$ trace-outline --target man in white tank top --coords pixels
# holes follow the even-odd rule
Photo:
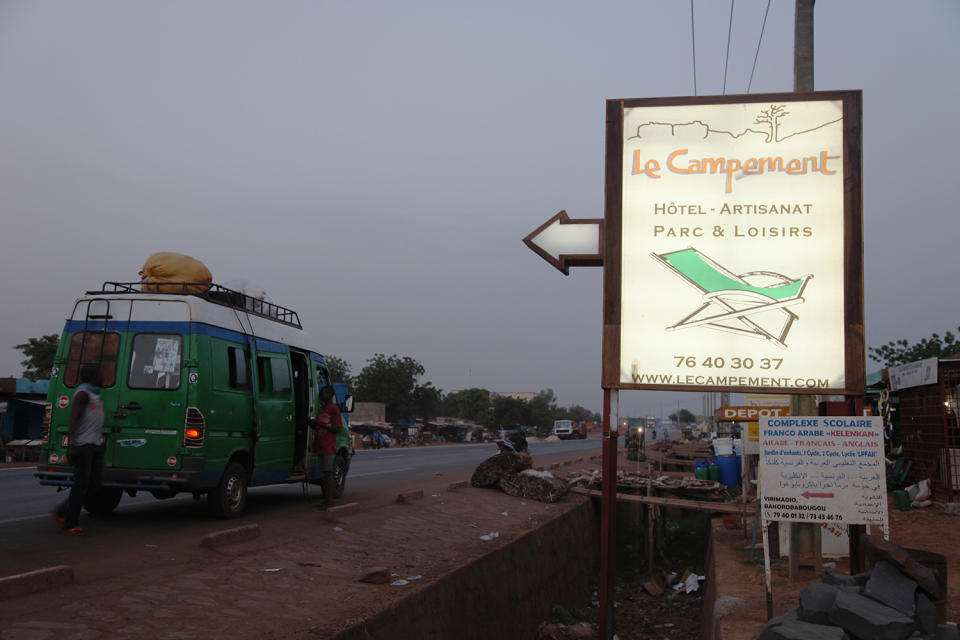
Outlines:
[[[102,433],[104,421],[103,403],[100,397],[101,375],[98,365],[87,364],[82,367],[80,373],[81,383],[74,393],[71,403],[68,437],[68,458],[74,469],[73,483],[68,498],[55,509],[52,516],[66,535],[87,535],[78,523],[79,514],[89,491],[95,491],[99,487],[103,461]]]

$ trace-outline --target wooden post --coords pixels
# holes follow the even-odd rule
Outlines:
[[[601,520],[600,571],[600,638],[604,640],[613,640],[613,600],[615,573],[615,561],[616,487],[617,426],[614,416],[618,399],[618,390],[604,389],[603,410],[603,430]]]
[[[794,92],[809,92],[814,90],[814,6],[815,0],[796,0],[795,7],[794,75]]]

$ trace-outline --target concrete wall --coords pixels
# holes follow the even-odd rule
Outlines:
[[[583,607],[590,592],[590,579],[598,565],[599,526],[594,507],[585,497],[580,503],[549,522],[525,534],[512,543],[499,548],[402,600],[390,609],[372,618],[356,624],[337,635],[335,640],[436,639],[526,639],[536,638],[539,624],[548,619],[551,605],[560,604],[569,609]]]

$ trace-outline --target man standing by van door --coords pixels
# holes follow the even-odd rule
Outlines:
[[[82,367],[80,373],[81,381],[73,395],[68,428],[68,458],[74,467],[73,482],[68,498],[55,509],[52,517],[67,535],[87,535],[78,524],[80,511],[89,492],[94,491],[99,487],[103,461],[102,432],[104,421],[103,403],[100,397],[101,377],[99,366],[88,364]]]
[[[316,429],[312,451],[317,454],[319,459],[324,501],[320,508],[325,510],[333,506],[335,486],[334,465],[337,433],[342,429],[342,419],[340,411],[335,399],[335,391],[333,387],[328,385],[320,389],[320,408],[313,424]]]

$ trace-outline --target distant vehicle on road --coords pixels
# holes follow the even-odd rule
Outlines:
[[[587,431],[586,426],[578,422],[564,419],[565,420],[555,420],[554,425],[551,433],[561,439],[583,439],[587,437]]]
[[[79,380],[80,365],[99,364],[103,379],[105,461],[102,486],[84,505],[92,513],[110,513],[124,494],[147,491],[161,500],[186,491],[197,499],[206,494],[213,514],[230,519],[244,511],[249,486],[307,481],[319,483],[319,464],[309,447],[314,435],[308,419],[317,413],[320,388],[333,383],[323,355],[302,330],[297,313],[289,309],[215,284],[167,283],[160,286],[109,282],[79,298],[66,322],[52,369],[40,462],[35,474],[42,485],[71,486],[73,478],[67,439],[71,398]],[[346,416],[354,405],[343,384],[334,384],[345,423],[337,437],[335,467],[336,497],[343,493],[352,455]]]

